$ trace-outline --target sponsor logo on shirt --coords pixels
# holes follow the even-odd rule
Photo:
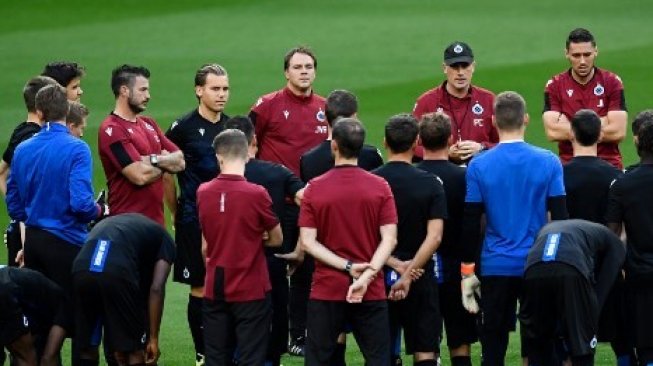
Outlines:
[[[605,89],[604,88],[601,84],[597,84],[594,89],[593,91],[596,96],[600,96],[604,94]]]
[[[284,115],[286,120],[288,119],[290,112],[288,110],[284,110],[283,113]]]
[[[198,130],[201,135],[204,136],[205,132],[205,129],[203,128],[199,128]]]
[[[113,135],[112,134],[112,129],[113,128],[109,127],[105,129],[105,133],[109,136]]]
[[[326,119],[326,117],[324,111],[320,108],[316,115],[316,119],[320,122],[324,122]]]
[[[484,108],[477,102],[473,105],[472,110],[472,112],[477,115],[481,115],[484,111]]]
[[[573,93],[573,89],[568,89],[567,91],[568,97],[572,97]]]

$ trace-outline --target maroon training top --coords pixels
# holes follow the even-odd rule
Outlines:
[[[300,210],[299,227],[317,228],[317,240],[334,253],[355,263],[369,262],[379,245],[381,238],[379,228],[384,225],[397,223],[397,214],[394,199],[388,183],[382,178],[365,171],[357,166],[346,165],[335,167],[328,172],[312,180],[306,188]],[[349,274],[316,260],[312,282],[310,298],[317,300],[345,301],[351,279]],[[368,288],[363,300],[368,301],[385,299],[383,275],[377,275]]]
[[[263,233],[272,229],[279,223],[272,210],[272,201],[267,191],[261,186],[247,182],[243,176],[222,174],[216,178],[199,186],[197,193],[197,203],[199,219],[203,235],[207,243],[205,289],[205,298],[212,300],[223,300],[229,302],[241,302],[263,299],[271,287],[263,246]]]
[[[138,186],[130,182],[122,173],[122,169],[134,162],[142,161],[142,156],[147,156],[151,154],[161,154],[162,150],[173,152],[180,149],[166,137],[152,118],[143,116],[137,116],[136,122],[127,121],[114,114],[110,114],[101,124],[98,135],[98,149],[108,185],[108,199],[111,215],[115,215],[123,213],[140,213],[161,224],[165,225],[163,209],[163,183],[161,179],[144,186]]]

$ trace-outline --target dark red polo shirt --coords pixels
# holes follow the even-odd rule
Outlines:
[[[222,174],[216,178],[199,186],[197,193],[197,202],[199,219],[203,235],[207,243],[205,289],[205,298],[213,300],[223,300],[229,302],[241,302],[263,299],[271,287],[263,246],[263,233],[274,228],[279,222],[272,209],[272,201],[266,190],[261,186],[247,182],[243,176]]]
[[[379,228],[384,225],[397,223],[397,214],[394,200],[390,187],[384,179],[355,166],[346,165],[335,167],[326,173],[312,180],[306,188],[300,211],[299,227],[317,228],[317,240],[334,253],[355,263],[369,262],[379,245],[381,238]],[[344,301],[352,278],[345,272],[316,261],[312,282],[310,298],[315,300]],[[368,288],[363,300],[368,301],[385,299],[383,275],[377,275]]]
[[[626,108],[623,85],[620,78],[615,74],[603,69],[595,68],[594,76],[587,84],[582,85],[575,81],[571,74],[571,69],[555,76],[547,82],[545,89],[545,100],[544,111],[562,112],[570,121],[579,109],[592,109],[601,117],[605,117],[609,111],[625,111]],[[617,143],[598,143],[598,156],[619,169],[623,168],[621,155]],[[570,141],[562,141],[558,143],[560,157],[563,163],[569,162],[573,156],[573,149]]]
[[[451,96],[446,90],[446,81],[439,86],[424,93],[418,98],[413,111],[414,116],[419,120],[424,114],[443,111],[451,118],[452,137],[454,141],[469,140],[484,144],[488,148],[494,146],[499,140],[497,130],[492,124],[494,94],[488,90],[471,85],[467,95],[462,98]],[[420,145],[415,154],[420,157],[423,155],[423,149]]]
[[[250,114],[255,124],[255,130],[258,142],[258,158],[282,164],[289,168],[296,176],[300,176],[299,165],[300,157],[306,152],[326,139],[328,135],[326,117],[324,111],[326,99],[313,93],[308,96],[298,96],[292,93],[288,88],[268,94],[258,99]]]
[[[140,213],[159,223],[164,226],[163,199],[163,184],[161,179],[144,186],[137,186],[130,182],[122,173],[122,169],[134,162],[141,161],[143,156],[147,156],[151,154],[161,154],[162,150],[173,152],[179,150],[163,133],[151,117],[138,116],[136,122],[131,122],[123,119],[114,114],[110,114],[102,123],[99,129],[98,138],[99,153],[107,181],[109,194],[108,199],[111,215],[115,215],[123,213]]]

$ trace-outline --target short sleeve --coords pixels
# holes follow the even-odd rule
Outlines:
[[[544,96],[544,112],[548,111],[561,112],[562,108],[558,92],[557,94],[556,82],[554,78],[548,80],[545,87]]]
[[[267,128],[268,120],[268,116],[269,102],[263,97],[259,97],[251,109],[249,114],[250,118],[253,122],[255,127],[255,132],[259,141],[263,136]]]
[[[477,170],[476,165],[474,160],[472,160],[466,172],[466,193],[465,202],[472,203],[482,203],[483,199],[479,180],[477,176]]]
[[[429,210],[429,219],[445,219],[448,217],[447,212],[447,203],[445,193],[442,182],[438,176],[434,176],[434,180],[432,196],[431,204]]]
[[[162,131],[158,125],[155,121],[151,119],[147,121],[155,128],[156,132],[159,137],[162,150],[165,150],[169,152],[174,152],[180,150],[178,146],[169,139]]]
[[[623,84],[619,76],[615,75],[611,75],[611,80],[608,99],[608,111],[625,111],[627,110],[626,106],[624,90]]]
[[[551,153],[550,155],[551,169],[551,179],[549,183],[548,197],[553,197],[562,196],[566,195],[565,190],[562,165],[557,157]]]
[[[608,201],[605,217],[605,223],[616,223],[620,224],[623,220],[624,211],[623,204],[622,190],[620,181],[619,177],[613,181],[609,190]]]
[[[163,260],[170,264],[174,263],[175,258],[176,254],[176,248],[175,243],[173,239],[165,229],[161,229],[161,245],[158,253],[157,260]]]
[[[259,204],[259,210],[260,218],[262,226],[266,231],[274,228],[280,222],[274,213],[272,205],[272,200],[269,195],[269,194],[265,189],[261,188],[260,194],[261,198],[255,201]]]
[[[180,127],[179,120],[175,120],[170,126],[166,132],[165,135],[169,140],[177,146],[181,148],[182,148],[182,136],[181,132],[182,128]]]
[[[100,154],[106,156],[113,166],[120,170],[134,162],[141,160],[141,155],[133,144],[131,137],[123,127],[109,124],[100,129],[98,140],[100,148]]]
[[[383,179],[383,191],[382,204],[380,208],[379,224],[380,226],[392,224],[397,224],[398,220],[395,201],[390,187],[388,183]]]
[[[300,212],[299,216],[298,225],[300,227],[304,227],[317,228],[317,221],[315,215],[313,203],[312,198],[313,192],[311,183],[306,186],[306,187],[300,208]]]
[[[302,189],[305,185],[303,181],[298,178],[294,173],[287,168],[282,166],[284,173],[284,185],[285,195],[288,197],[294,198],[297,192]]]
[[[429,99],[423,96],[419,98],[418,98],[414,105],[412,114],[415,118],[419,120],[423,115],[429,112],[428,107],[427,99],[428,100]]]

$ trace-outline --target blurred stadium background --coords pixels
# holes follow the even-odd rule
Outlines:
[[[151,100],[146,114],[153,116],[164,130],[178,117],[197,106],[193,91],[193,74],[202,63],[217,62],[228,69],[231,86],[231,99],[226,110],[228,115],[245,114],[259,95],[281,88],[284,84],[282,58],[287,49],[299,44],[312,46],[319,62],[315,91],[323,95],[336,88],[346,88],[356,93],[360,102],[360,118],[368,128],[368,142],[381,147],[384,123],[390,115],[411,110],[418,95],[442,81],[441,63],[443,49],[450,41],[461,40],[470,43],[476,57],[475,84],[495,91],[516,90],[526,98],[531,116],[527,139],[536,145],[554,148],[544,137],[541,119],[543,89],[548,78],[568,67],[564,54],[564,40],[571,29],[581,26],[590,29],[597,39],[599,50],[597,65],[618,73],[624,81],[630,122],[638,111],[652,107],[650,61],[653,51],[653,29],[649,24],[653,3],[639,0],[549,1],[538,2],[524,1],[327,0],[316,2],[283,0],[161,1],[3,0],[0,4],[0,56],[0,148],[5,148],[12,130],[26,115],[20,91],[27,79],[39,73],[47,62],[58,60],[78,61],[86,67],[82,100],[91,110],[85,137],[94,152],[94,184],[97,191],[106,186],[96,149],[97,127],[114,106],[109,84],[111,68],[123,63],[145,65],[151,69]],[[162,335],[162,365],[189,365],[192,361],[192,347],[186,323],[186,287],[171,283],[168,290]],[[637,161],[629,134],[621,146],[626,165]],[[600,345],[596,365],[615,364],[607,345]],[[513,337],[507,364],[520,364],[517,337]],[[350,365],[364,364],[356,348],[351,341],[348,356]],[[0,210],[0,228],[7,225],[6,207],[2,203]],[[285,366],[304,364],[302,359],[285,358]],[[6,249],[0,248],[0,262],[5,263]],[[449,364],[445,351],[443,365]]]

